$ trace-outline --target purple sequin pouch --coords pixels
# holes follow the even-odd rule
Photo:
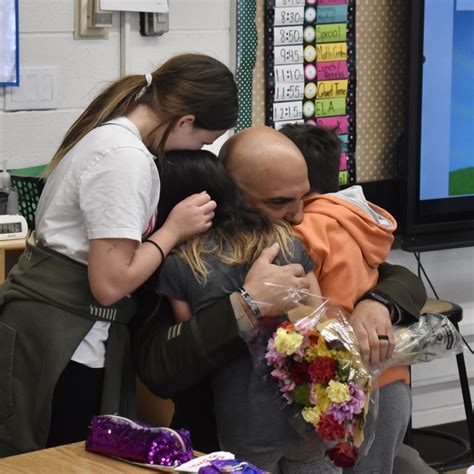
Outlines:
[[[183,429],[173,430],[169,428],[151,426],[125,418],[113,415],[95,416],[91,421],[88,438],[86,442],[86,450],[103,455],[120,458],[130,461],[156,466],[173,467],[178,466],[192,459],[193,453],[190,435],[189,431]]]

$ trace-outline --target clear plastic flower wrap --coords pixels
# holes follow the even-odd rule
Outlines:
[[[437,314],[424,315],[415,323],[405,326],[394,326],[395,349],[392,358],[374,370],[362,359],[357,339],[346,312],[326,298],[301,291],[280,287],[271,302],[255,302],[260,305],[271,304],[272,308],[281,308],[281,317],[259,319],[258,331],[247,342],[256,366],[268,383],[275,385],[275,395],[280,398],[282,409],[286,410],[293,426],[307,436],[308,430],[316,433],[327,446],[326,454],[336,466],[344,468],[352,466],[356,461],[358,456],[366,453],[372,442],[374,433],[363,433],[369,411],[373,420],[377,418],[378,400],[377,379],[379,374],[391,366],[414,364],[452,355],[462,351],[462,340],[457,330],[445,316]]]
[[[390,367],[400,365],[411,365],[425,362],[429,362],[433,360],[452,356],[463,352],[464,346],[461,335],[455,327],[444,314],[433,313],[421,315],[417,322],[407,325],[398,325],[393,327],[394,339],[395,346],[394,351],[390,359],[377,368],[376,375]]]

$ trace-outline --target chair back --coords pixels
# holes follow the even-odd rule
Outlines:
[[[15,189],[18,193],[18,213],[24,217],[28,223],[28,227],[31,231],[35,229],[35,215],[38,202],[42,191],[44,187],[45,181],[41,177],[33,176],[11,175],[11,187]]]

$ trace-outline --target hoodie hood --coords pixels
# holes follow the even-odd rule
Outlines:
[[[394,239],[393,233],[398,225],[392,215],[383,209],[367,201],[360,186],[353,186],[343,191],[336,193],[310,195],[304,201],[304,215],[315,214],[312,218],[313,222],[317,223],[317,214],[322,218],[333,221],[333,225],[342,227],[359,246],[365,259],[370,266],[375,267],[384,262],[387,257]]]

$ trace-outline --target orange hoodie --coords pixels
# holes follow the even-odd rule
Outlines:
[[[315,264],[314,272],[321,288],[322,295],[329,298],[351,314],[356,303],[366,292],[375,287],[378,279],[378,266],[387,259],[393,240],[393,233],[397,226],[395,219],[385,210],[365,200],[360,186],[354,186],[339,193],[329,194],[313,194],[304,199],[304,218],[301,224],[293,227],[294,233],[302,242]],[[393,367],[384,372],[379,379],[380,386],[398,380],[409,381],[409,373],[407,367]]]

